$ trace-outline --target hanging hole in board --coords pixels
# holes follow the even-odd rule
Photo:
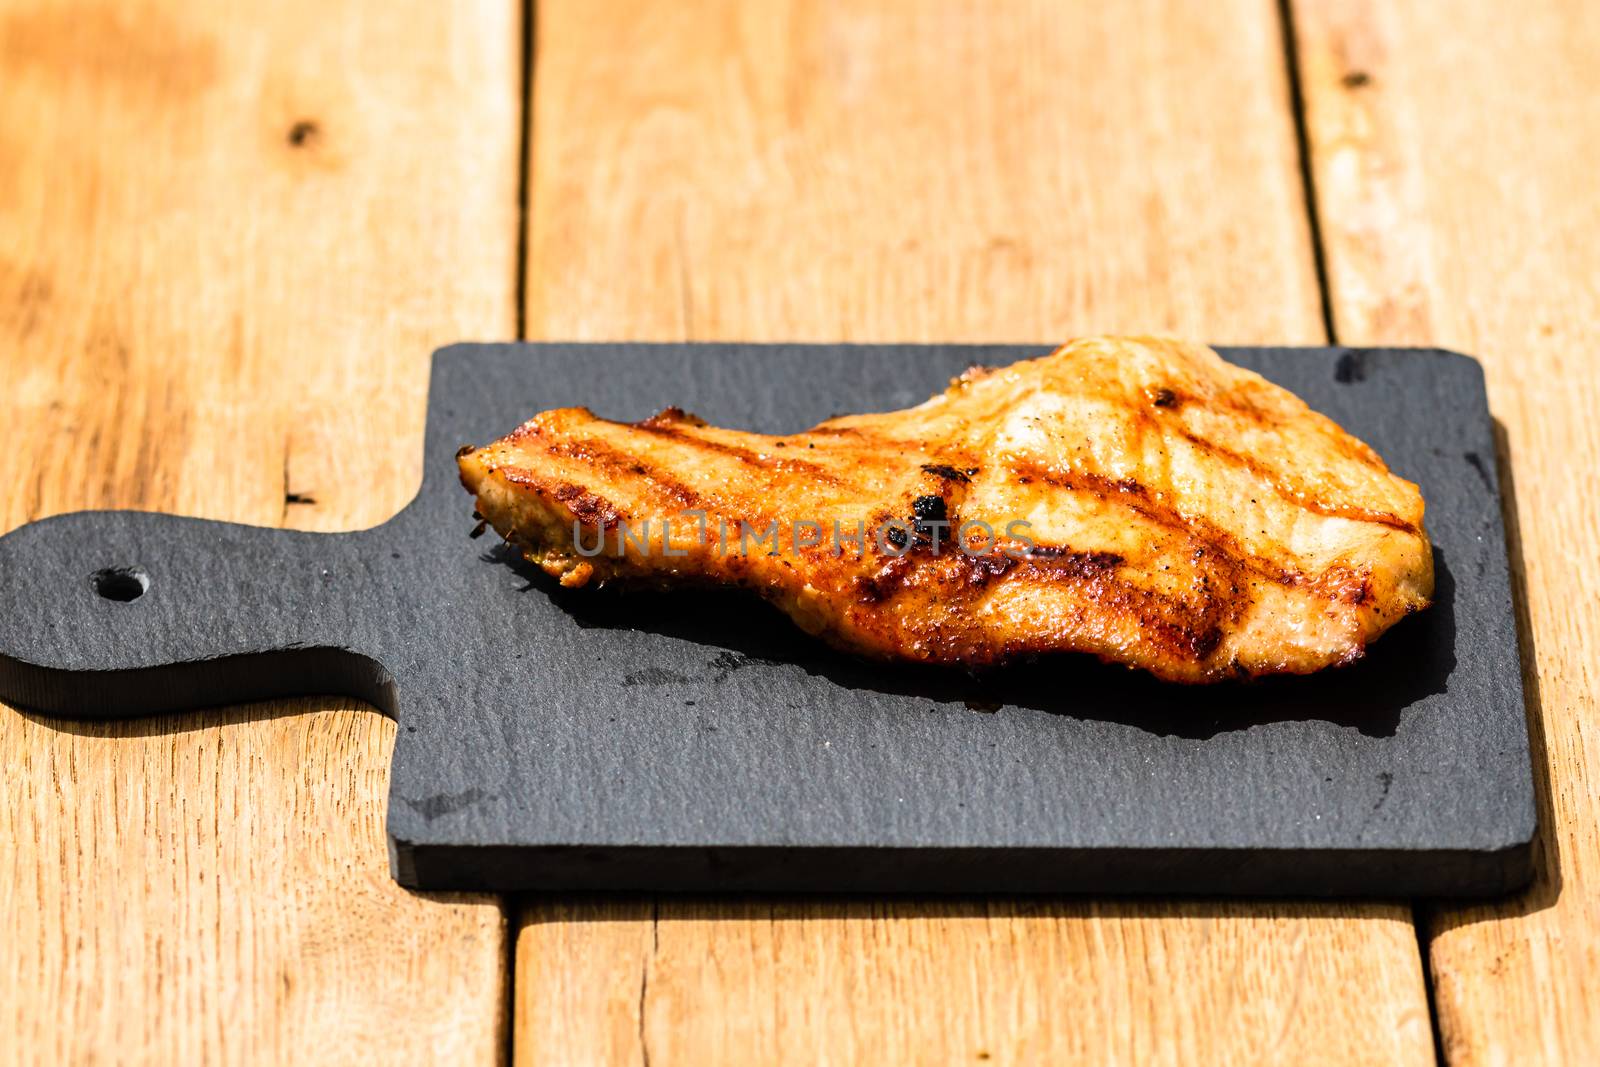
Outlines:
[[[97,570],[90,577],[91,584],[97,594],[104,599],[120,602],[129,602],[137,599],[148,590],[150,582],[149,575],[140,567],[114,567]]]

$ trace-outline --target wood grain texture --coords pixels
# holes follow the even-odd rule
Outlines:
[[[50,3],[4,0],[0,7],[0,409],[9,449],[0,491],[0,529],[75,507],[145,507],[251,522],[329,529],[365,526],[388,517],[417,487],[429,349],[464,336],[510,336],[515,326],[519,88],[517,6],[497,0],[419,8],[398,19],[386,4],[112,2]],[[321,700],[112,725],[61,724],[0,708],[0,759],[7,771],[0,830],[0,1058],[8,1061],[327,1062],[491,1061],[503,1049],[506,919],[493,898],[409,894],[389,880],[382,826],[394,724],[369,710]]]
[[[582,2],[541,3],[535,72],[528,318],[544,336],[578,339],[1041,341],[1091,329],[1198,332],[1214,343],[1322,341],[1276,11],[1263,0],[1194,5],[917,2],[809,3],[787,0],[684,6],[647,0]]]
[[[1450,1064],[1592,1063],[1600,1039],[1600,734],[1597,730],[1596,664],[1600,662],[1600,577],[1595,570],[1600,513],[1593,472],[1600,466],[1600,363],[1600,253],[1595,171],[1600,162],[1600,76],[1592,62],[1600,43],[1600,9],[1582,0],[1536,0],[1511,10],[1487,0],[1442,5],[1339,0],[1296,6],[1299,47],[1308,101],[1308,126],[1337,332],[1342,342],[1443,344],[1476,354],[1485,362],[1492,408],[1503,427],[1501,469],[1512,471],[1508,518],[1514,535],[1537,772],[1542,783],[1543,869],[1530,892],[1500,903],[1433,913],[1430,950],[1442,1040]]]
[[[1271,3],[1080,5],[936,2],[675,4],[556,0],[538,5],[526,322],[532,338],[1044,340],[1097,331],[1165,330],[1222,341],[1321,341],[1317,286],[1296,157],[1279,22]],[[524,907],[516,953],[515,1052],[518,1063],[1195,1063],[1418,1063],[1432,1060],[1428,1016],[1410,908],[1398,905],[1188,903],[536,899]]]

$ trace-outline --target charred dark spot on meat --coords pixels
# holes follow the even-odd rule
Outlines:
[[[913,502],[912,527],[919,542],[933,543],[937,539],[943,539],[944,531],[949,527],[949,516],[946,501],[941,495],[919,495]]]
[[[1025,560],[1033,565],[1043,574],[1053,577],[1073,579],[1082,579],[1099,577],[1113,572],[1125,562],[1125,558],[1115,553],[1100,551],[1077,551],[1060,546],[1034,545]]]
[[[862,604],[873,605],[881,603],[891,595],[892,589],[876,575],[859,576],[853,581],[856,597]]]
[[[1099,576],[1112,571],[1125,562],[1124,557],[1116,553],[1093,550],[1075,550],[1070,548],[1054,546],[1036,546],[1028,561],[1041,560],[1052,574],[1075,578]]]
[[[1314,588],[1328,599],[1358,607],[1366,606],[1375,600],[1370,571],[1353,569],[1346,566],[1333,566],[1323,573],[1314,584]]]
[[[980,555],[961,555],[957,557],[960,561],[958,574],[962,576],[966,585],[970,587],[980,587],[1006,574],[1017,565],[1017,561],[1011,557],[1001,553],[987,553]]]
[[[1178,405],[1179,399],[1175,391],[1166,387],[1160,387],[1150,391],[1149,396],[1153,405],[1159,408],[1173,408]]]
[[[1224,636],[1222,627],[1215,624],[1190,635],[1190,654],[1197,660],[1204,660],[1210,657],[1220,645]]]
[[[551,496],[566,507],[578,522],[603,531],[611,529],[625,520],[625,516],[607,500],[579,486],[571,484],[562,484],[555,489]]]
[[[977,473],[978,468],[971,468],[965,471],[943,464],[923,464],[920,469],[926,473],[933,475],[946,481],[964,484],[969,483],[971,479],[971,475]]]

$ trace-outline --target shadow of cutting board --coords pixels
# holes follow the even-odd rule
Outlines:
[[[792,433],[834,414],[920,403],[967,366],[1042,355],[1044,346],[508,344],[453,346],[434,356],[423,489],[413,503],[380,528],[345,534],[309,534],[133,512],[82,512],[40,521],[0,539],[0,698],[50,714],[85,717],[141,714],[305,693],[350,693],[399,718],[387,823],[395,878],[419,888],[879,891],[1057,891],[1392,896],[1497,894],[1530,880],[1535,809],[1491,423],[1478,364],[1460,355],[1425,350],[1231,349],[1223,354],[1289,388],[1375,447],[1397,472],[1422,484],[1436,550],[1437,605],[1399,624],[1356,666],[1315,676],[1209,688],[1177,687],[1075,656],[973,679],[956,672],[867,664],[825,650],[755,598],[731,592],[644,594],[561,590],[494,541],[469,539],[471,500],[456,481],[454,450],[497,437],[541,409],[574,404],[632,421],[673,403],[719,424]]]

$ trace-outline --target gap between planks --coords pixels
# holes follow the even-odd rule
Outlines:
[[[1293,120],[1306,217],[1314,262],[1324,330],[1329,346],[1338,346],[1339,341],[1328,269],[1327,252],[1321,217],[1308,119],[1305,84],[1300,62],[1300,42],[1296,27],[1292,0],[1275,0],[1280,22],[1286,81],[1289,89],[1289,107]],[[1410,905],[1421,967],[1435,1061],[1441,1065],[1446,1064],[1434,975],[1430,960],[1430,942],[1427,919],[1420,902],[1412,901]]]

